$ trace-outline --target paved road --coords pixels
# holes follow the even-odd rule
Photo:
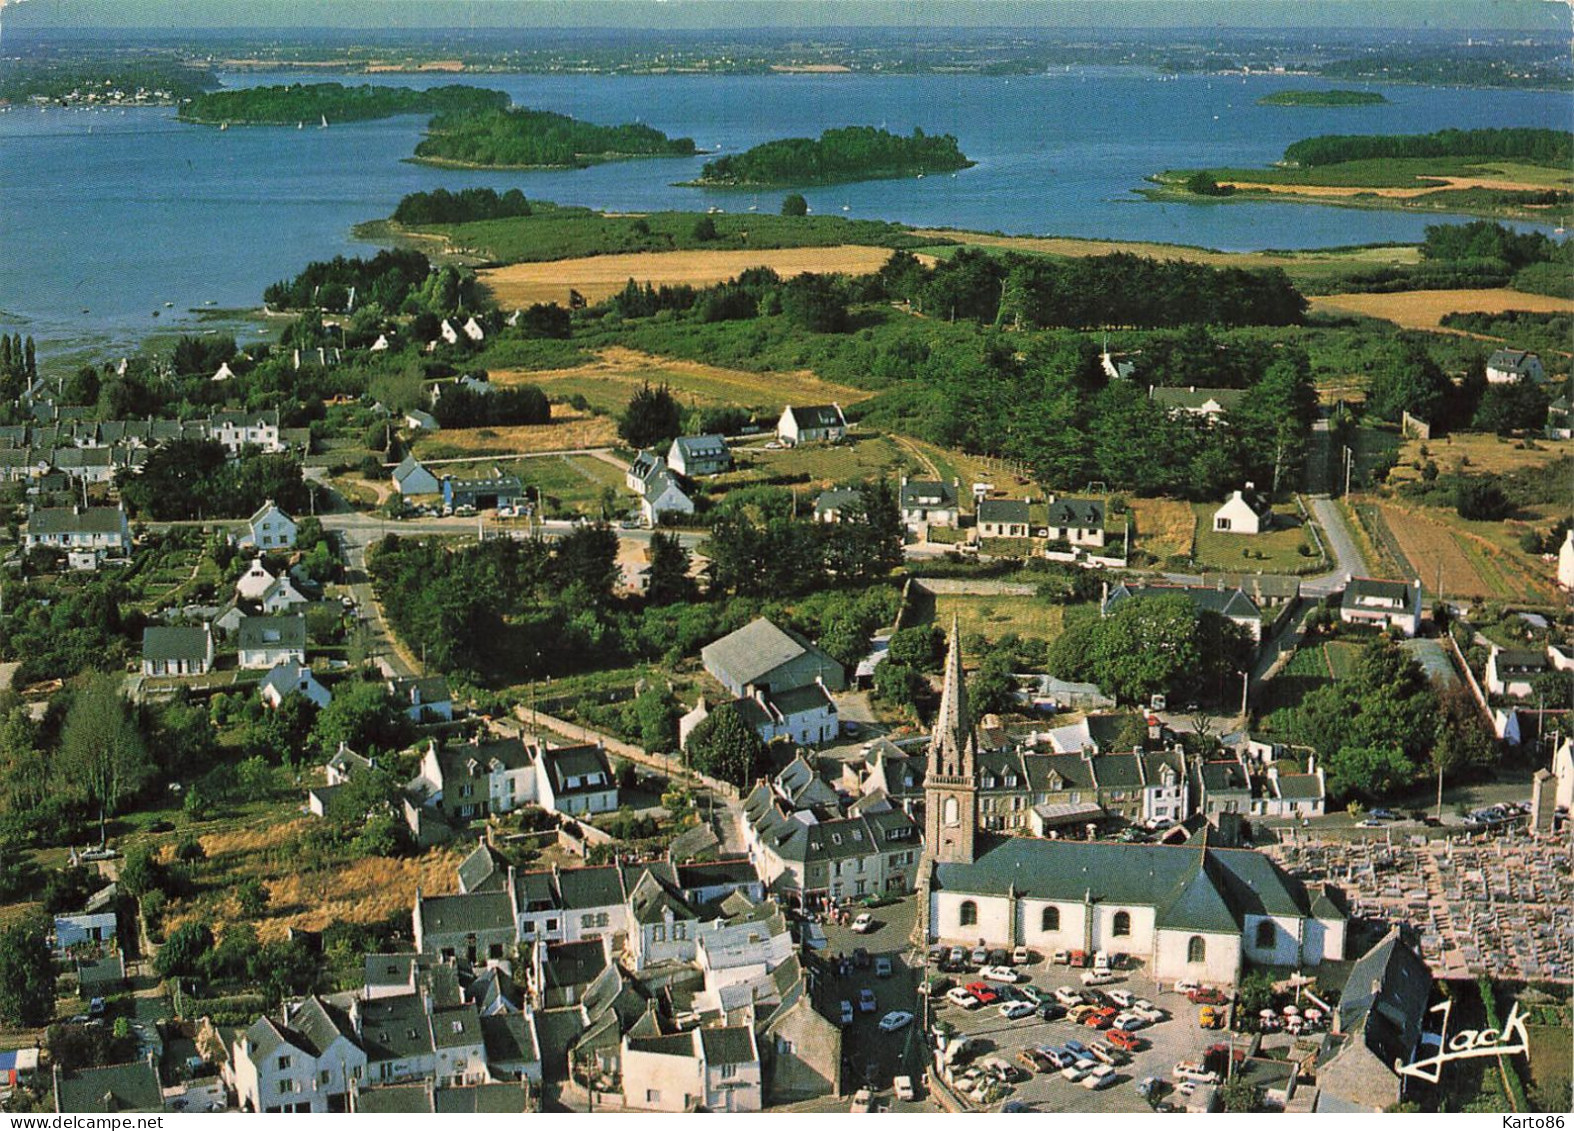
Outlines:
[[[1319,597],[1325,596],[1340,586],[1346,576],[1370,576],[1370,567],[1358,549],[1339,509],[1329,497],[1321,495],[1308,496],[1311,509],[1325,536],[1336,567],[1333,571],[1307,580],[1302,587],[1303,595]]]

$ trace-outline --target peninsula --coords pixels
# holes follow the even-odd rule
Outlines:
[[[917,127],[908,138],[875,127],[857,126],[823,131],[819,138],[787,138],[764,143],[740,154],[724,156],[707,163],[693,185],[718,188],[800,186],[895,178],[959,170],[974,165],[960,150],[956,138],[950,135],[927,135]]]

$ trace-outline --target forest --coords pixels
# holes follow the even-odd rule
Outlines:
[[[508,190],[501,195],[491,188],[467,188],[454,193],[438,187],[430,192],[412,192],[401,199],[392,216],[395,222],[408,226],[428,224],[448,224],[531,216],[532,209],[522,192],[516,188]]]
[[[1488,158],[1518,160],[1553,166],[1566,166],[1574,161],[1574,132],[1540,128],[1489,128],[1468,130],[1447,129],[1428,134],[1406,135],[1323,135],[1298,141],[1285,148],[1284,163],[1309,168],[1360,160],[1408,158]]]
[[[648,125],[633,123],[611,126],[598,125],[553,112],[522,108],[506,109],[491,108],[438,114],[429,124],[428,135],[416,146],[415,162],[497,168],[579,168],[598,160],[642,156],[688,156],[696,152],[692,138],[674,139]]]
[[[264,302],[274,309],[317,309],[339,311],[374,303],[389,311],[400,310],[408,297],[435,276],[426,255],[410,250],[384,250],[369,259],[338,256],[331,260],[310,262],[293,280],[277,282],[264,290]]]
[[[199,124],[287,125],[305,123],[364,121],[408,114],[436,114],[459,111],[500,110],[510,104],[507,93],[461,85],[443,85],[421,90],[404,87],[363,84],[352,88],[336,82],[280,85],[199,93],[180,109],[180,119]]]
[[[1341,89],[1327,90],[1285,90],[1266,95],[1257,100],[1259,105],[1296,107],[1303,106],[1330,107],[1386,104],[1388,100],[1379,92]]]
[[[1521,232],[1486,219],[1462,224],[1428,225],[1420,250],[1421,262],[1412,266],[1391,266],[1353,274],[1344,279],[1342,288],[1352,292],[1391,292],[1413,290],[1477,289],[1507,287],[1530,293],[1574,298],[1574,244],[1558,242],[1539,232]]]
[[[917,127],[908,138],[875,127],[860,126],[826,130],[817,138],[788,138],[764,143],[740,154],[721,157],[705,164],[697,184],[724,187],[806,185],[906,176],[963,169],[974,164],[961,153],[955,136],[927,135]]]

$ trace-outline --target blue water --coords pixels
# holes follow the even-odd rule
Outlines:
[[[850,123],[954,133],[977,166],[957,174],[807,190],[813,211],[991,231],[1164,241],[1238,250],[1417,240],[1440,216],[1300,205],[1152,203],[1135,194],[1148,174],[1170,167],[1267,164],[1295,139],[1322,133],[1407,133],[1456,126],[1571,126],[1571,100],[1557,93],[1383,86],[1390,105],[1347,108],[1257,107],[1256,98],[1274,90],[1327,84],[1297,77],[1161,77],[1128,69],[1082,68],[1033,77],[788,75],[727,77],[481,76],[467,81],[507,90],[516,103],[609,123],[638,119],[711,150],[737,151],[766,140]],[[440,186],[520,187],[529,197],[617,210],[718,207],[775,211],[781,194],[709,191],[672,186],[697,174],[704,157],[631,161],[563,172],[459,172],[404,163],[422,132],[422,118],[304,128],[232,128],[226,131],[180,124],[167,109],[108,111],[16,108],[0,115],[0,329],[34,334],[41,341],[123,345],[189,320],[191,308],[254,306],[267,283],[294,274],[308,259],[368,251],[348,235],[352,223],[388,214],[404,193]],[[231,86],[300,81],[299,75],[225,75]],[[427,85],[456,78],[391,75],[341,80]]]

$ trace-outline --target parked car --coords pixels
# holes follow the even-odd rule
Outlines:
[[[1070,955],[1070,950],[1061,949],[1052,953],[1051,960],[1053,964],[1062,965],[1069,965]]]
[[[1102,973],[1095,971],[1086,971],[1081,976],[1081,981],[1084,985],[1093,986],[1107,984],[1115,980],[1113,975],[1107,971]]]
[[[1094,1068],[1082,1081],[1083,1087],[1092,1090],[1100,1089],[1115,1083],[1116,1075],[1114,1065],[1102,1064]]]
[[[854,1010],[851,1001],[844,999],[839,1002],[839,1016],[841,1025],[850,1025],[854,1019]]]
[[[892,976],[893,972],[893,966],[892,959],[888,956],[882,955],[875,958],[874,971],[877,977],[883,978]]]
[[[1102,1007],[1096,1009],[1084,1018],[1083,1023],[1085,1027],[1101,1030],[1108,1029],[1112,1024],[1118,1012],[1112,1007]]]
[[[1130,991],[1123,989],[1116,989],[1106,992],[1109,999],[1122,1008],[1129,1008],[1134,1000],[1133,996]]]
[[[1140,999],[1132,1004],[1130,1012],[1148,1024],[1157,1024],[1166,1018],[1164,1011],[1141,999]]]
[[[850,929],[855,933],[864,934],[875,930],[875,922],[873,917],[868,911],[860,914],[854,919]]]
[[[1214,1084],[1219,1082],[1219,1074],[1204,1069],[1201,1065],[1194,1062],[1180,1061],[1174,1067],[1171,1074],[1180,1080],[1198,1083]]]
[[[1081,994],[1070,987],[1063,986],[1056,989],[1053,995],[1056,1001],[1069,1008],[1082,1004]]]
[[[1106,1039],[1112,1046],[1127,1052],[1136,1052],[1144,1046],[1145,1042],[1131,1033],[1120,1028],[1112,1028],[1106,1035]]]
[[[1200,987],[1189,992],[1187,996],[1189,1001],[1194,1004],[1224,1005],[1229,1001],[1227,995],[1215,987]]]
[[[1032,1071],[1039,1074],[1044,1074],[1055,1070],[1059,1067],[1053,1064],[1048,1056],[1037,1048],[1027,1048],[1020,1051],[1017,1058],[1020,1064]]]
[[[990,963],[988,948],[981,946],[977,946],[972,949],[969,956],[969,961],[976,967],[981,967]]]
[[[1053,1000],[1039,1003],[1037,1007],[1037,1012],[1040,1018],[1046,1021],[1053,1021],[1065,1017],[1067,1012],[1065,1008]]]
[[[879,1023],[879,1028],[882,1032],[891,1033],[897,1032],[907,1027],[914,1019],[914,1013],[899,1010],[890,1012],[883,1016]]]
[[[1026,946],[1018,946],[1013,949],[1011,961],[1016,965],[1025,965],[1029,964],[1031,957],[1029,950]]]
[[[1065,1079],[1074,1083],[1079,1082],[1098,1066],[1096,1062],[1090,1058],[1080,1058],[1068,1067],[1062,1069],[1060,1075]]]
[[[853,952],[852,958],[854,966],[859,969],[868,969],[872,963],[871,957],[867,949],[863,947],[856,947]]]
[[[1037,1051],[1052,1065],[1052,1070],[1057,1071],[1072,1064],[1077,1058],[1065,1049],[1053,1046],[1038,1046]]]
[[[1015,1020],[1036,1015],[1036,1008],[1030,1003],[1022,1001],[1012,1001],[1005,1003],[999,1007],[999,1014],[1008,1020]]]
[[[966,986],[967,991],[982,1005],[996,1004],[999,1000],[999,996],[993,988],[982,982],[973,982]]]
[[[1226,1021],[1226,1013],[1224,1009],[1210,1005],[1203,1005],[1199,1011],[1198,1018],[1198,1023],[1201,1028],[1211,1030],[1223,1029]]]
[[[1126,1063],[1128,1059],[1124,1053],[1112,1046],[1096,1044],[1090,1048],[1090,1055],[1104,1065],[1116,1066]]]
[[[946,956],[946,962],[953,966],[958,967],[965,965],[967,957],[966,951],[961,946],[952,946],[949,950]]]
[[[977,1008],[981,1005],[980,1001],[964,987],[957,986],[950,989],[945,996],[947,1001],[962,1008],[970,1010]]]
[[[912,1102],[916,1096],[912,1078],[904,1075],[895,1077],[893,1081],[894,1096],[897,1101]]]
[[[869,1013],[875,1012],[877,1008],[877,1004],[875,996],[872,990],[868,988],[864,988],[859,991],[858,1000],[858,1007],[860,1012]]]
[[[982,968],[978,971],[980,977],[992,981],[996,981],[1007,984],[1014,984],[1017,978],[1016,971],[1009,966],[995,965],[990,965]]]
[[[1002,967],[1010,965],[1010,952],[1003,948],[994,948],[989,950],[988,955],[988,960],[989,964]]]
[[[1036,1004],[1054,1000],[1052,992],[1029,983],[1016,987],[1022,998]]]
[[[1194,980],[1188,979],[1183,979],[1174,982],[1174,990],[1176,993],[1187,994],[1195,990],[1200,988],[1200,983]]]
[[[850,1113],[868,1113],[872,1110],[873,1094],[869,1088],[861,1088],[856,1091],[850,1106]]]
[[[1079,1058],[1086,1057],[1089,1053],[1089,1047],[1078,1039],[1069,1039],[1064,1044],[1064,1048],[1072,1053]]]
[[[1372,818],[1382,821],[1390,821],[1401,820],[1400,815],[1386,808],[1379,807],[1368,810],[1368,815]]]

